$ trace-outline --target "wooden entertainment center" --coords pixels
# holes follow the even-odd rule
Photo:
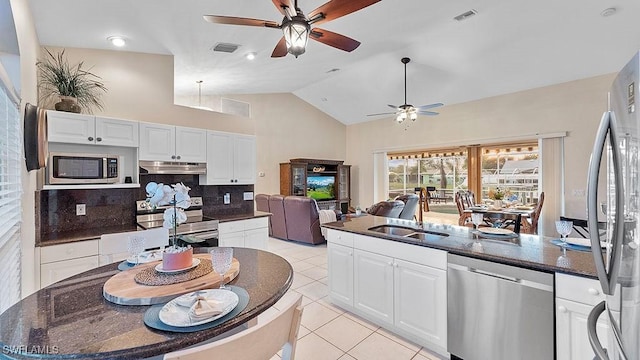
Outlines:
[[[311,159],[297,158],[299,159],[292,159],[287,163],[280,163],[280,194],[285,195],[319,197],[323,197],[314,191],[316,186],[322,187],[324,191],[333,184],[331,198],[324,199],[316,198],[316,200],[320,209],[338,209],[346,214],[350,205],[350,171],[351,165],[344,165],[343,161]],[[320,181],[325,181],[321,186],[316,184]],[[308,181],[312,181],[311,185]]]

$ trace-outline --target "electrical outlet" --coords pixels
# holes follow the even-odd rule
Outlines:
[[[81,216],[86,215],[86,204],[76,204],[76,214],[77,216]]]
[[[252,201],[254,199],[254,195],[253,192],[243,192],[243,200],[248,201]]]
[[[230,193],[225,193],[223,199],[224,204],[230,204]]]

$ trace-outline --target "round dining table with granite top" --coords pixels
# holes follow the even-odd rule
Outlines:
[[[55,283],[28,296],[0,315],[0,359],[137,359],[157,356],[188,347],[215,337],[244,325],[277,302],[291,286],[294,271],[287,261],[278,255],[265,251],[246,248],[234,248],[234,257],[240,262],[240,272],[231,284],[245,289],[249,295],[249,302],[245,309],[229,320],[209,329],[185,333],[156,330],[146,326],[142,318],[150,306],[118,305],[103,298],[103,284],[118,272],[118,263],[102,266]]]

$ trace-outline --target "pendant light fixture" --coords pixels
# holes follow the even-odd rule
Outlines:
[[[210,111],[212,111],[214,110],[208,107],[202,106],[201,99],[201,93],[202,89],[201,89],[203,81],[204,80],[199,80],[195,82],[198,84],[198,105],[193,107],[198,109]]]

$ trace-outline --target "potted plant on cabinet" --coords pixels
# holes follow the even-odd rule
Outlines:
[[[100,77],[92,73],[87,69],[83,68],[84,64],[83,62],[70,66],[64,55],[65,49],[55,54],[45,48],[46,54],[45,59],[36,62],[39,77],[38,82],[41,102],[49,101],[53,98],[59,97],[60,101],[55,104],[55,110],[79,113],[84,109],[91,114],[93,107],[101,109],[104,107],[99,97],[107,90]]]

